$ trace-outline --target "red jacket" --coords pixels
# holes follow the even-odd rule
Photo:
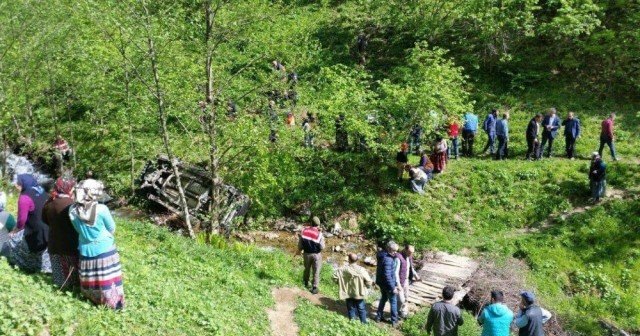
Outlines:
[[[459,132],[459,126],[455,121],[453,124],[452,122],[449,126],[448,134],[450,138],[453,138],[458,136]]]
[[[602,127],[601,136],[605,136],[609,138],[613,138],[614,132],[614,123],[612,119],[610,118],[606,118],[602,123]]]

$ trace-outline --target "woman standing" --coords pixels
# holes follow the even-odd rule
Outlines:
[[[48,250],[51,260],[53,283],[61,289],[67,287],[69,288],[78,285],[78,235],[71,223],[69,215],[69,208],[73,203],[72,193],[75,185],[75,179],[62,177],[57,179],[51,197],[44,207],[43,212],[43,220],[49,227],[49,233]]]
[[[69,214],[72,223],[79,236],[80,270],[80,284],[82,293],[94,303],[116,309],[123,309],[125,304],[122,274],[119,255],[114,242],[115,224],[108,208],[97,201],[102,194],[104,188],[101,182],[91,179],[79,182],[75,190],[75,204],[70,207]]]
[[[440,173],[444,171],[446,167],[447,157],[446,152],[447,154],[448,147],[446,142],[442,136],[437,136],[433,151],[432,159],[434,167],[434,173]]]
[[[10,240],[9,233],[15,228],[16,224],[15,218],[9,212],[5,211],[5,208],[7,200],[5,192],[0,192],[0,255],[8,258],[10,253],[9,242]]]
[[[11,234],[11,254],[10,261],[22,269],[28,272],[34,272],[51,273],[51,266],[49,256],[47,249],[49,231],[47,226],[42,220],[42,210],[48,198],[48,196],[38,184],[36,179],[31,174],[22,174],[17,176],[16,188],[20,191],[18,203],[18,218],[16,227]]]

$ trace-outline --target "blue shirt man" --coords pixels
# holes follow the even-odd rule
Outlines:
[[[509,131],[508,120],[509,116],[508,113],[504,113],[502,118],[496,122],[496,134],[498,142],[498,149],[496,153],[496,159],[499,160],[505,159],[508,155],[508,147]]]
[[[575,153],[575,147],[576,139],[580,136],[581,128],[579,119],[575,118],[574,113],[570,112],[567,118],[563,121],[562,125],[566,128],[564,130],[566,149],[566,154],[569,159],[574,159]]]
[[[494,147],[496,136],[496,128],[498,112],[496,109],[493,109],[489,115],[485,119],[483,125],[483,129],[487,135],[488,139],[485,147],[482,152],[485,153],[489,148],[490,154],[494,154]]]
[[[482,332],[481,336],[510,336],[510,328],[514,315],[512,311],[503,303],[504,299],[503,291],[495,290],[491,292],[491,304],[485,307],[478,317],[477,319],[479,324],[482,325]]]
[[[462,136],[463,140],[462,147],[462,155],[469,157],[473,156],[473,146],[475,137],[478,127],[478,116],[471,112],[467,112],[464,116],[464,121],[462,129]]]

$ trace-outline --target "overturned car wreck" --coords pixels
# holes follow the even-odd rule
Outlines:
[[[163,207],[177,215],[182,216],[179,193],[174,173],[168,158],[160,155],[155,161],[148,161],[139,179],[139,191],[141,195]],[[210,211],[212,182],[207,171],[201,167],[189,165],[178,162],[177,167],[180,172],[180,176],[191,217],[197,224],[207,221]],[[226,184],[222,185],[223,191],[222,210],[220,208],[219,231],[228,234],[232,229],[234,218],[244,216],[247,212],[251,202],[248,196],[242,193],[234,187]]]

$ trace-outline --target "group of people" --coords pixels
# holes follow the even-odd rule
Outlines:
[[[105,189],[101,182],[93,179],[86,179],[78,183],[71,177],[65,176],[58,178],[48,194],[32,174],[21,174],[16,177],[14,184],[20,194],[18,200],[17,219],[5,210],[6,196],[5,192],[0,193],[0,254],[8,259],[9,263],[28,273],[39,272],[51,274],[53,283],[60,289],[73,289],[79,285],[81,293],[94,303],[116,309],[123,309],[125,305],[122,274],[119,255],[115,246],[114,235],[116,226],[107,206],[99,203]]]
[[[416,248],[407,244],[401,252],[397,243],[390,241],[376,254],[377,266],[374,280],[369,274],[366,268],[358,265],[359,257],[353,253],[348,254],[348,263],[334,271],[333,278],[339,287],[339,299],[345,300],[348,318],[366,324],[368,315],[366,303],[366,299],[375,284],[380,289],[380,298],[374,320],[379,323],[383,320],[385,307],[388,303],[390,307],[390,321],[393,327],[397,326],[401,318],[408,318],[408,307],[409,285],[414,282],[420,282],[421,278],[415,268],[413,258]],[[519,330],[519,336],[537,336],[544,335],[544,324],[550,320],[551,313],[537,305],[534,293],[527,291],[520,292],[520,304],[518,313],[514,314],[504,302],[504,293],[498,289],[491,292],[490,304],[484,307],[477,317],[477,322],[483,327],[482,336],[509,336],[512,325]],[[310,288],[313,294],[319,293],[320,270],[322,262],[322,251],[325,246],[324,237],[319,228],[319,221],[315,218],[311,225],[303,229],[299,237],[299,248],[303,251],[304,265],[303,281],[306,288]],[[456,289],[450,286],[445,286],[442,292],[442,300],[433,304],[423,327],[429,335],[442,336],[458,336],[458,329],[464,322],[460,309],[452,302]],[[311,275],[313,275],[312,284],[308,286]]]
[[[404,171],[408,172],[410,179],[410,186],[413,191],[422,194],[426,184],[434,175],[445,170],[449,158],[458,158],[460,154],[459,147],[460,126],[454,118],[448,122],[447,132],[451,145],[441,136],[437,137],[431,151],[420,151],[423,130],[421,126],[417,124],[413,126],[409,134],[408,142],[403,142],[395,157],[398,170],[398,180],[403,181]],[[561,127],[564,127],[566,157],[572,160],[576,158],[576,142],[581,134],[581,126],[580,121],[573,112],[569,112],[566,118],[561,121],[555,108],[550,108],[546,115],[538,114],[529,121],[525,134],[527,149],[525,160],[538,160],[545,156],[549,159],[553,154],[553,144],[559,133]],[[611,113],[601,124],[600,145],[598,151],[592,154],[592,164],[589,171],[589,178],[591,185],[592,199],[597,202],[602,198],[605,192],[606,165],[602,160],[602,152],[605,146],[609,147],[613,160],[617,162],[614,140],[614,127],[615,113]],[[481,152],[495,155],[495,160],[505,160],[509,155],[509,113],[503,113],[500,119],[498,110],[493,109],[483,121],[482,128],[487,136],[487,143]],[[479,125],[478,116],[468,111],[464,116],[461,130],[462,140],[462,155],[468,157],[474,156],[474,144]],[[420,162],[416,167],[409,165],[409,155],[412,152],[420,155]]]
[[[434,174],[438,174],[444,171],[450,156],[450,151],[447,142],[444,137],[438,136],[434,143],[431,151],[423,150],[420,153],[420,160],[418,166],[413,166],[409,164],[409,155],[410,145],[406,142],[401,144],[400,150],[396,155],[396,162],[398,170],[398,178],[402,183],[405,170],[408,174],[410,179],[410,185],[413,191],[418,193],[423,194],[427,182],[433,178]],[[454,151],[457,150],[457,144]]]

